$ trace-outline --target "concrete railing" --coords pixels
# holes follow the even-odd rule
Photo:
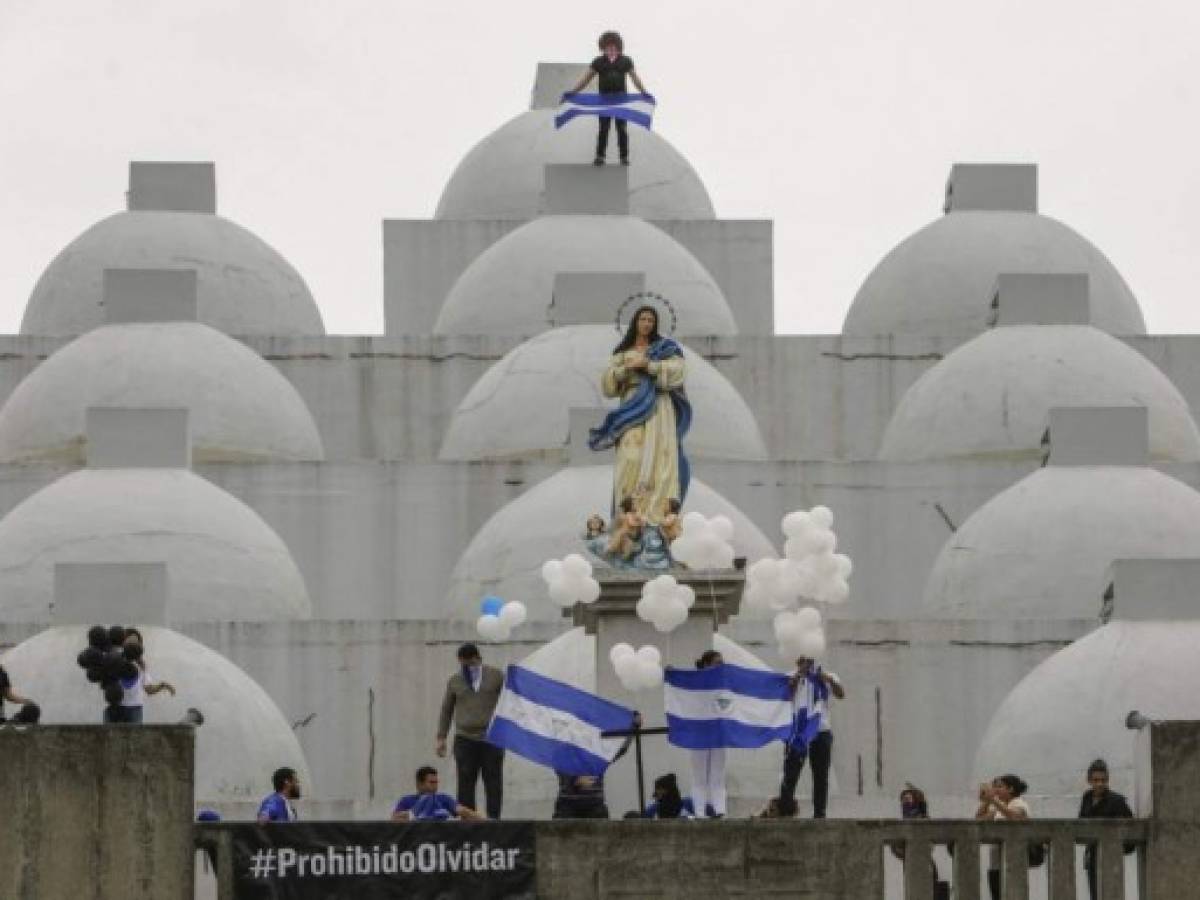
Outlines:
[[[1125,900],[1124,850],[1146,847],[1151,824],[1144,820],[1048,820],[1021,822],[846,820],[724,820],[718,821],[548,821],[535,823],[537,896],[559,900],[607,900],[611,898],[656,897],[666,900],[699,900],[706,897],[802,897],[808,900],[882,900],[885,896],[884,856],[894,846],[904,854],[904,900],[933,900],[931,849],[942,844],[952,850],[955,900],[986,900],[988,891],[980,889],[988,845],[1001,847],[1004,900],[1027,900],[1029,893],[1029,845],[1046,845],[1048,900],[1076,900],[1076,846],[1096,846],[1101,900]],[[196,827],[197,845],[215,854],[219,900],[234,900],[230,826],[215,824]],[[380,824],[379,843],[404,825]],[[1143,886],[1138,897],[1150,897]]]

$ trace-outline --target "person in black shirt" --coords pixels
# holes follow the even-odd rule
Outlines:
[[[556,772],[559,783],[559,787],[552,818],[557,819],[606,819],[610,817],[604,794],[604,775],[594,776],[578,775]],[[634,736],[628,734],[612,761],[614,763],[627,753]],[[633,729],[640,729],[642,724],[640,713],[635,713],[632,722]]]
[[[635,70],[633,60],[623,54],[623,40],[618,32],[606,31],[600,37],[598,42],[601,55],[595,58],[588,69],[570,93],[579,92],[598,76],[598,90],[600,94],[623,94],[627,92],[626,76],[630,77],[641,93],[648,93]],[[609,134],[613,117],[600,116],[598,135],[594,165],[600,166],[605,163]],[[627,122],[617,118],[616,127],[621,165],[629,165],[630,161]]]
[[[40,708],[33,701],[17,694],[12,687],[11,681],[4,668],[0,665],[0,723],[5,723],[5,718],[3,705],[5,701],[15,704],[20,704],[21,708],[13,718],[13,723],[24,724],[36,724],[40,717]]]
[[[1079,814],[1079,818],[1132,818],[1133,814],[1128,805],[1124,796],[1109,789],[1109,771],[1104,759],[1097,759],[1088,766],[1087,778],[1090,788],[1082,797]],[[1094,900],[1097,895],[1095,847],[1089,844],[1085,849],[1084,863],[1090,895]]]

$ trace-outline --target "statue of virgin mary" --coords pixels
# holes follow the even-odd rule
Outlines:
[[[601,379],[603,395],[620,398],[620,405],[606,416],[602,424],[590,432],[589,445],[594,451],[616,447],[612,506],[615,513],[626,498],[632,499],[633,509],[648,525],[657,527],[668,513],[671,500],[684,503],[690,479],[690,467],[682,442],[691,424],[692,410],[684,389],[686,368],[681,347],[672,339],[659,334],[659,311],[652,305],[642,305],[636,310]]]

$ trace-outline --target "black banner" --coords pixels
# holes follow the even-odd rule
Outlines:
[[[354,823],[316,822],[264,825],[232,825],[235,893],[238,900],[332,900],[349,897],[355,900],[482,900],[535,897],[534,827],[530,822],[478,822]]]

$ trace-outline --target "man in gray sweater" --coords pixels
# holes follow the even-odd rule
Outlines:
[[[500,670],[483,664],[479,649],[472,642],[459,647],[457,654],[460,670],[449,678],[440,711],[437,731],[436,754],[445,758],[447,751],[447,739],[452,718],[455,724],[453,751],[457,772],[457,802],[476,810],[476,782],[482,774],[486,799],[487,818],[495,820],[501,817],[503,785],[502,773],[504,750],[487,742],[484,738],[504,685],[504,675]]]

